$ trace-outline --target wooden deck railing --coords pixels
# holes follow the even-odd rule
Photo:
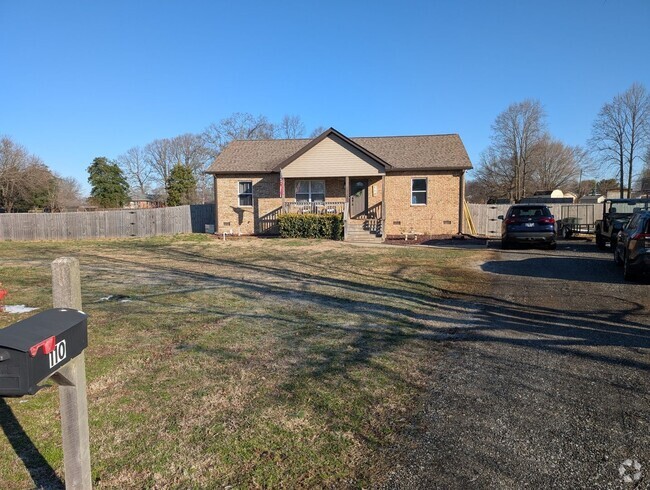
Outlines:
[[[283,206],[282,212],[286,214],[290,213],[307,214],[340,214],[344,213],[345,201],[319,201],[311,202],[303,201],[305,202],[298,201],[300,202],[286,202]]]

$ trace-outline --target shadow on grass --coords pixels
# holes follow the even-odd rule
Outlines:
[[[196,288],[183,289],[184,293],[216,287],[226,287],[230,293],[248,298],[262,297],[293,303],[308,312],[312,306],[338,309],[362,319],[373,328],[324,322],[322,327],[331,330],[339,329],[358,336],[351,348],[353,355],[339,352],[340,345],[335,345],[330,352],[323,351],[319,361],[311,360],[299,367],[318,375],[340,372],[342,365],[351,366],[368,363],[369,359],[398,346],[412,338],[435,341],[484,341],[516,344],[539,350],[573,354],[600,362],[615,364],[625,363],[646,370],[650,367],[648,363],[579,352],[571,347],[615,346],[650,347],[650,326],[631,317],[641,315],[648,305],[640,301],[648,295],[634,289],[636,285],[625,285],[631,294],[622,296],[616,309],[609,306],[602,310],[567,311],[560,305],[553,307],[525,305],[490,294],[472,294],[449,290],[404,277],[397,271],[391,275],[378,278],[371,273],[356,271],[347,278],[331,277],[332,265],[307,264],[299,260],[283,257],[283,261],[299,270],[268,264],[257,264],[248,260],[208,257],[192,251],[166,250],[166,254],[175,260],[175,266],[146,264],[157,273],[171,275],[183,283],[196,282]],[[585,281],[597,276],[599,281],[617,284],[617,268],[605,259],[584,258],[579,261],[557,257],[542,259],[526,259],[522,261],[493,261],[485,264],[482,269],[506,276],[544,277]],[[178,266],[184,262],[205,263],[238,271],[237,277],[182,269]],[[133,299],[153,302],[157,296],[168,296],[175,291],[162,291]],[[499,331],[535,334],[535,339],[493,334]],[[232,314],[207,306],[203,308],[190,307],[194,312]],[[243,312],[235,315],[260,320],[266,317]],[[292,322],[299,326],[301,320],[276,317],[279,321]],[[109,259],[128,267],[133,265],[127,260]],[[450,337],[445,329],[452,329],[458,333]],[[310,334],[305,333],[296,339],[308,339]]]
[[[29,473],[37,489],[52,490],[64,489],[65,487],[62,481],[56,474],[54,470],[32,442],[16,418],[11,408],[7,404],[4,399],[0,398],[0,424],[5,434],[16,454],[22,461]]]

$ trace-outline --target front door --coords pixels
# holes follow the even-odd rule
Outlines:
[[[350,218],[360,217],[364,217],[367,213],[368,202],[367,195],[368,179],[350,179]]]

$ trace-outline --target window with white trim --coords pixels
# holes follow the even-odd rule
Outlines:
[[[427,178],[413,178],[411,182],[411,205],[427,205]]]
[[[240,207],[251,207],[253,204],[253,186],[252,181],[239,181],[238,185],[239,187],[238,199]]]
[[[325,182],[322,180],[297,180],[295,186],[295,197],[296,201],[320,202],[325,201]]]

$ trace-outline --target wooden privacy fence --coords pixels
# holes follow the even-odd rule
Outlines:
[[[0,240],[70,240],[102,238],[145,237],[161,235],[171,235],[179,233],[205,233],[205,224],[214,224],[214,205],[205,204],[151,209],[98,211],[92,212],[50,213],[16,213],[0,214]]]
[[[493,237],[499,237],[501,234],[501,222],[498,218],[499,215],[505,215],[510,205],[506,204],[493,205],[487,204],[476,204],[470,203],[468,206],[478,236]],[[602,219],[603,204],[562,204],[547,204],[553,214],[558,221],[569,217],[577,219],[580,224],[593,224],[594,221]],[[468,230],[467,225],[464,229]]]

